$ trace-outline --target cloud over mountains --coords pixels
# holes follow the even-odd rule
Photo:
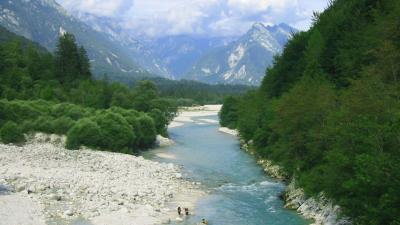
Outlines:
[[[254,22],[262,22],[266,24],[275,24],[283,22],[287,23],[301,30],[305,30],[310,26],[312,15],[314,11],[322,11],[327,5],[328,0],[188,0],[115,0],[111,1],[107,0],[56,0],[68,10],[77,13],[85,13],[97,16],[115,19],[116,23],[123,28],[139,34],[145,34],[151,36],[159,36],[181,34],[210,35],[219,36],[241,35],[247,31]]]

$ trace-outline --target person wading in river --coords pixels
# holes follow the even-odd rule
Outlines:
[[[177,209],[178,213],[178,215],[181,215],[181,209],[180,205]]]
[[[183,209],[185,210],[185,215],[188,216],[189,214],[189,209],[187,208]]]

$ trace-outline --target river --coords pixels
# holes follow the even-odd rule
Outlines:
[[[146,153],[145,157],[162,162],[171,162],[182,166],[184,178],[197,182],[201,182],[201,186],[207,193],[196,205],[195,214],[179,224],[190,225],[198,223],[202,218],[206,218],[210,225],[303,225],[310,223],[295,212],[283,208],[283,201],[278,197],[285,188],[284,184],[265,175],[261,167],[257,165],[254,158],[240,149],[238,140],[234,136],[219,132],[218,116],[211,116],[190,118],[194,121],[186,122],[181,126],[169,129],[170,138],[176,142],[174,146],[156,149]],[[168,157],[157,157],[160,155],[168,155]]]

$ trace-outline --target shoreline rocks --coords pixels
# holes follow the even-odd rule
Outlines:
[[[219,133],[220,132],[228,134],[235,136],[239,136],[239,132],[236,130],[231,129],[224,127],[220,127],[219,129]]]
[[[175,143],[174,141],[168,138],[161,136],[162,135],[157,135],[155,144],[156,144],[157,147],[166,147],[174,145]]]
[[[298,187],[294,178],[290,179],[288,175],[277,165],[267,159],[260,159],[250,147],[252,143],[246,143],[242,140],[240,140],[241,149],[258,158],[257,162],[269,176],[288,183],[288,185],[282,196],[285,203],[285,208],[295,210],[308,219],[312,219],[314,222],[310,225],[348,225],[352,224],[349,218],[344,217],[340,217],[341,213],[340,206],[334,205],[332,201],[326,198],[323,193],[320,194],[316,197],[307,197],[303,189]]]
[[[288,186],[286,191],[284,195],[285,205],[286,208],[297,210],[300,213],[305,217],[309,219],[313,219],[314,221],[313,225],[348,225],[352,224],[349,218],[343,217],[345,218],[340,218],[341,212],[339,205],[334,205],[331,200],[330,200],[322,193],[315,197],[307,197],[303,189],[297,187],[295,179],[292,179]]]

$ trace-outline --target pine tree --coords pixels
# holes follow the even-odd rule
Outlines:
[[[60,37],[55,54],[55,69],[56,77],[59,79],[61,83],[65,83],[74,80],[79,77],[81,71],[80,60],[80,54],[76,42],[74,35],[69,33],[66,33]]]
[[[81,76],[79,77],[85,78],[89,78],[91,77],[90,62],[89,58],[85,49],[82,45],[79,49],[79,56],[80,74]]]

